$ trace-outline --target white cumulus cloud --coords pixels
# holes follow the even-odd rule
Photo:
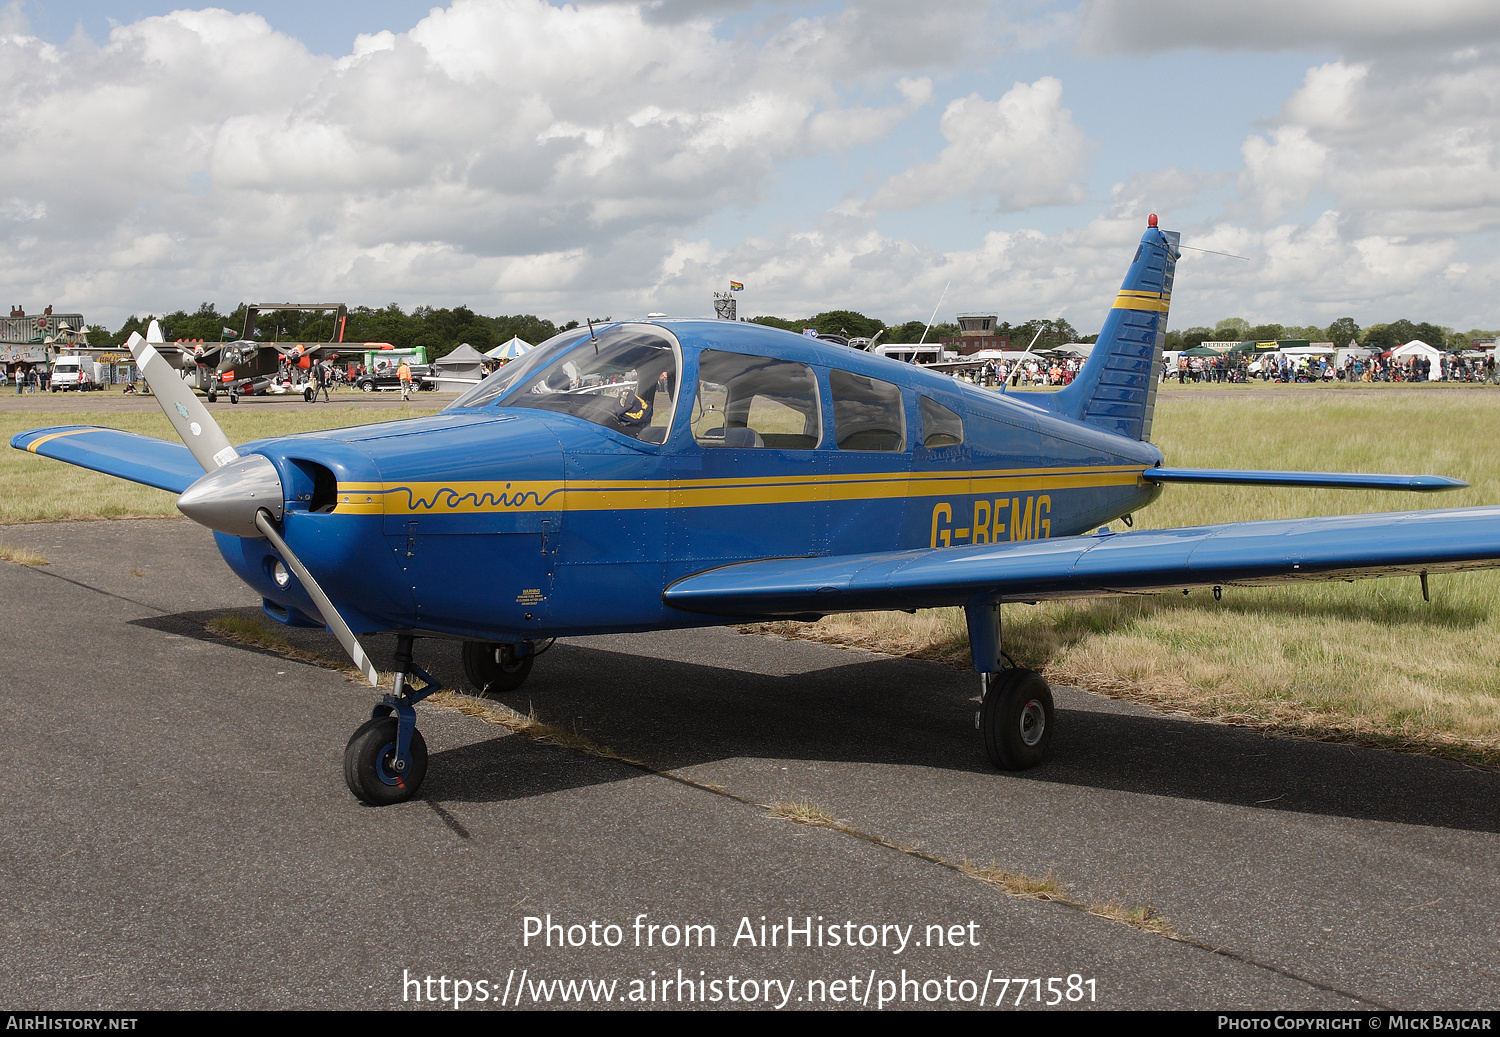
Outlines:
[[[947,145],[935,159],[892,177],[870,200],[874,208],[897,209],[927,205],[962,196],[993,201],[1003,212],[1048,205],[1073,204],[1087,196],[1081,180],[1086,171],[1090,143],[1062,104],[1062,83],[1054,77],[1044,77],[1031,84],[1018,83],[993,103],[975,94],[950,102],[939,124]]]
[[[227,305],[256,294],[345,294],[360,299],[443,297],[504,309],[513,293],[537,307],[538,271],[546,271],[552,296],[599,283],[648,286],[679,232],[727,205],[753,201],[780,161],[876,142],[932,98],[933,83],[919,71],[961,27],[984,17],[983,5],[962,2],[925,18],[898,4],[873,4],[792,20],[756,36],[718,34],[709,14],[635,4],[556,6],[540,0],[453,0],[408,30],[359,36],[345,57],[320,57],[255,15],[183,10],[117,27],[102,45],[76,41],[61,49],[28,35],[15,17],[0,40],[0,93],[14,145],[0,169],[0,274],[21,291],[80,291],[102,319],[213,298]]]

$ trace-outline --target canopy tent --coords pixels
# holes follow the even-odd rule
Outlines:
[[[1431,362],[1431,367],[1427,380],[1440,380],[1442,376],[1440,362],[1444,352],[1420,340],[1415,339],[1389,352],[1391,359],[1398,362],[1425,358]]]
[[[1398,357],[1404,357],[1416,355],[1424,356],[1433,359],[1439,359],[1444,352],[1418,339],[1415,339],[1391,351],[1392,355]]]
[[[1182,351],[1180,355],[1192,357],[1216,357],[1221,355],[1218,351],[1209,347],[1198,345]]]
[[[1227,352],[1240,354],[1273,352],[1277,350],[1279,344],[1275,341],[1262,341],[1245,340],[1230,348]]]
[[[528,343],[516,336],[507,342],[488,351],[483,355],[491,359],[502,359],[509,360],[514,359],[534,348],[532,344]]]
[[[436,360],[433,364],[435,379],[440,386],[451,391],[465,384],[477,384],[484,376],[483,367],[486,357],[465,342],[448,354]]]

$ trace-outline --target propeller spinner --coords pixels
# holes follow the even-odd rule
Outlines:
[[[275,528],[283,516],[284,489],[275,465],[261,454],[240,455],[196,395],[148,341],[133,333],[128,344],[138,367],[175,430],[206,473],[179,496],[178,507],[189,518],[209,528],[234,536],[268,539],[306,589],[327,626],[372,686],[379,686],[378,672],[353,632],[315,578]]]

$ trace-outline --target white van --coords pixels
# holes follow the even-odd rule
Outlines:
[[[50,387],[52,392],[71,390],[87,391],[93,387],[91,375],[92,362],[88,358],[79,356],[60,356],[53,361]]]

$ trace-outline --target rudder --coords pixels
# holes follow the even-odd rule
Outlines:
[[[1052,398],[1054,412],[1136,440],[1149,442],[1168,314],[1180,234],[1158,230],[1153,215],[1088,361],[1070,386]]]

